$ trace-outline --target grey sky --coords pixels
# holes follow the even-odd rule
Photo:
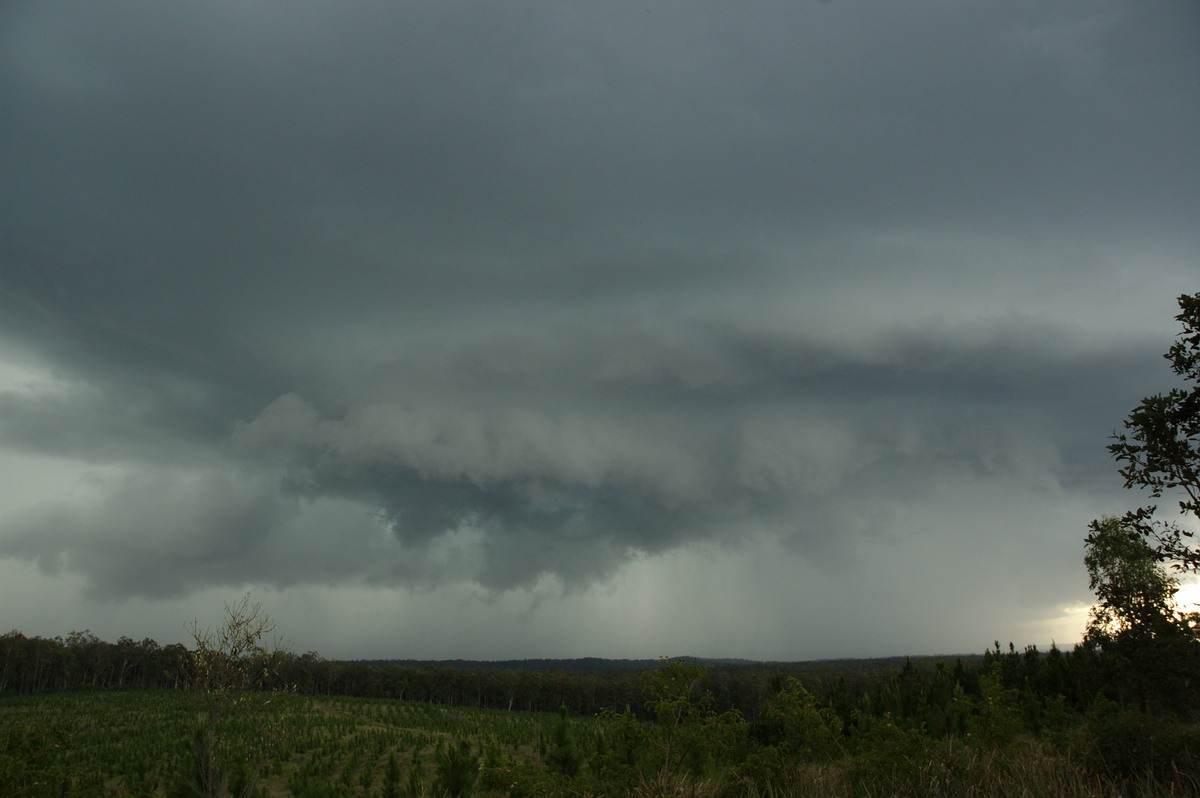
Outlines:
[[[1103,444],[1140,396],[1165,388],[1176,295],[1199,290],[1200,13],[1192,2],[720,2],[120,3],[8,2],[0,11],[0,612],[0,625],[49,636],[88,626],[102,636],[180,638],[183,623],[252,588],[298,647],[334,656],[494,657],[703,655],[784,658],[980,650],[994,639],[1070,642],[1088,596],[1080,559],[1087,520],[1129,506]]]

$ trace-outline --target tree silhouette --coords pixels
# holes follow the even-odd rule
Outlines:
[[[1125,481],[1125,487],[1149,490],[1151,498],[1161,498],[1167,490],[1182,495],[1178,503],[1181,515],[1200,520],[1200,298],[1199,294],[1178,297],[1181,313],[1174,317],[1184,326],[1176,342],[1163,357],[1171,361],[1171,369],[1191,387],[1176,387],[1165,393],[1145,398],[1123,423],[1127,433],[1112,436],[1116,442],[1107,447],[1120,466],[1119,472]],[[1157,557],[1181,570],[1200,571],[1200,552],[1189,543],[1196,531],[1156,516],[1157,505],[1149,505],[1127,513],[1122,523],[1151,541]]]

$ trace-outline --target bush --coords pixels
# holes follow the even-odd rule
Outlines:
[[[1097,776],[1130,782],[1148,780],[1170,783],[1181,783],[1194,790],[1200,783],[1200,729],[1156,716],[1119,708],[1112,702],[1101,700],[1088,716],[1086,727],[1090,744],[1086,760],[1088,769]]]
[[[548,766],[555,772],[568,778],[573,778],[579,773],[582,763],[582,756],[570,731],[567,708],[563,705],[560,709],[559,718],[554,727],[553,734],[553,747],[547,753],[546,757]]]
[[[439,755],[437,766],[437,787],[452,798],[467,798],[470,794],[478,774],[478,760],[473,754],[469,743],[463,740],[456,746],[450,746]]]

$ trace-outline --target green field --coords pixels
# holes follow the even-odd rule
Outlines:
[[[748,723],[735,713],[715,713],[686,695],[664,696],[655,708],[660,722],[635,720],[630,714],[589,717],[458,707],[393,700],[256,693],[238,699],[221,723],[219,753],[227,795],[284,796],[596,795],[887,796],[1042,796],[1195,795],[1200,732],[1191,725],[1149,735],[1134,715],[1118,712],[1040,736],[1025,734],[1003,706],[966,737],[935,737],[876,719],[849,734],[804,690],[783,691],[761,721]],[[197,694],[176,690],[47,693],[0,698],[0,797],[79,795],[108,796],[167,796],[197,794],[190,782],[195,737],[204,717]],[[1163,768],[1124,768],[1118,760],[1124,747],[1140,758],[1157,755],[1136,748],[1150,738],[1171,750]],[[261,778],[251,779],[255,763],[261,764]]]

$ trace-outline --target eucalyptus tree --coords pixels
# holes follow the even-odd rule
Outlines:
[[[1124,423],[1125,432],[1112,436],[1115,442],[1107,447],[1120,466],[1119,472],[1125,481],[1125,487],[1148,490],[1151,498],[1161,498],[1168,493],[1176,497],[1183,523],[1159,517],[1156,505],[1143,506],[1126,514],[1122,523],[1150,541],[1156,556],[1180,570],[1200,571],[1200,551],[1191,542],[1197,530],[1194,526],[1200,518],[1200,293],[1177,297],[1181,312],[1175,317],[1184,327],[1165,356],[1182,383],[1166,392],[1147,397],[1132,411]]]

